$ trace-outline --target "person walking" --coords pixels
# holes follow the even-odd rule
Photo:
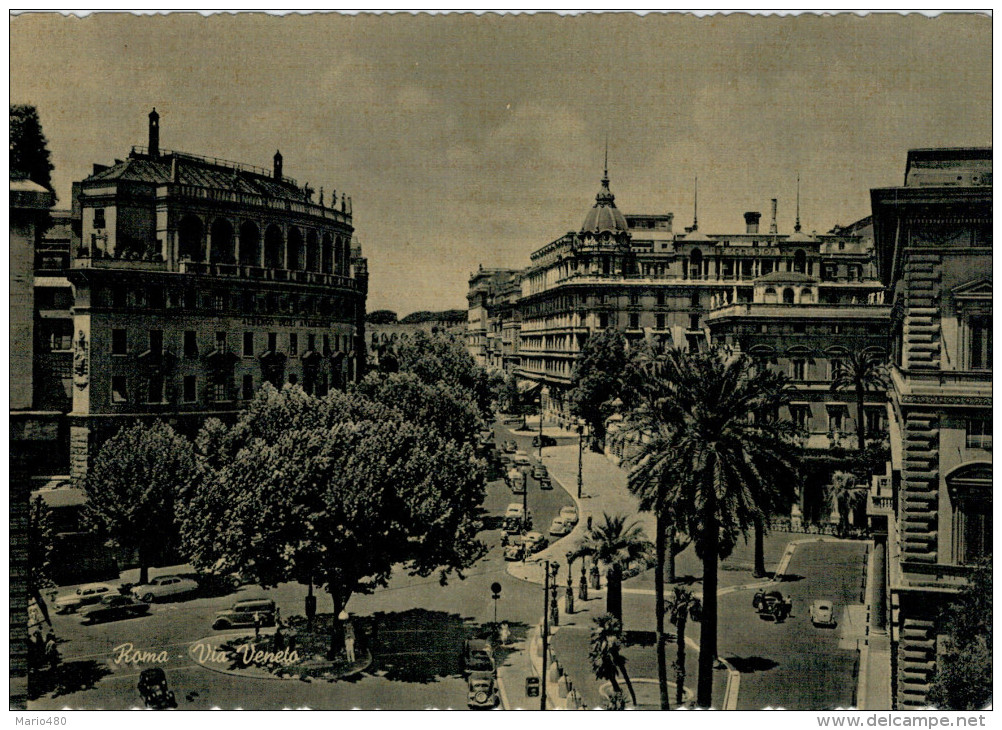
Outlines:
[[[355,647],[355,635],[353,627],[349,622],[345,628],[345,648],[347,660],[349,664],[354,664],[356,660]]]
[[[255,638],[259,638],[262,622],[260,612],[255,611],[253,615],[253,621],[255,636]]]

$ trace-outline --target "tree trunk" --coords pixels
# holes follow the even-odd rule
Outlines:
[[[717,654],[717,566],[719,547],[719,526],[712,506],[704,516],[703,527],[705,534],[703,565],[703,611],[700,636],[700,651],[698,659],[697,706],[709,709],[712,705],[713,672]]]
[[[864,411],[865,389],[862,383],[856,383],[857,409],[857,431],[859,452],[862,455],[865,450],[865,426]]]
[[[757,516],[754,521],[754,568],[753,577],[760,578],[766,577],[766,572],[764,558],[764,526],[762,516]]]
[[[676,528],[673,521],[668,529],[668,552],[667,556],[668,564],[668,570],[667,581],[673,584],[677,581],[676,568]]]
[[[632,703],[635,707],[637,705],[637,701],[634,688],[626,669],[626,664],[625,660],[621,655],[617,655],[616,663],[623,677],[630,695]]]
[[[144,547],[139,547],[137,553],[140,571],[139,576],[139,585],[146,585],[149,581],[149,567],[148,550]]]
[[[664,574],[665,564],[666,538],[662,515],[657,515],[656,522],[656,563],[655,580],[656,602],[656,636],[658,671],[658,680],[660,696],[661,710],[670,710],[669,694],[667,685],[668,677],[666,658],[666,640],[664,628],[665,610],[665,578]]]
[[[328,659],[332,660],[339,656],[344,647],[344,628],[343,623],[338,617],[344,610],[351,594],[343,596],[340,591],[330,588],[329,592],[332,598],[333,610],[331,621],[331,640],[328,652]]]
[[[620,566],[616,565],[610,565],[607,571],[607,612],[611,614],[615,617],[622,623],[622,570]]]
[[[676,679],[676,706],[680,706],[683,702],[684,694],[684,682],[686,677],[685,658],[685,634],[687,615],[683,612],[678,616],[677,633]]]

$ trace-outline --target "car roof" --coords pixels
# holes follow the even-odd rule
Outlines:
[[[543,534],[537,531],[531,531],[526,534],[526,538],[543,538]]]
[[[80,586],[78,590],[92,589],[103,588],[111,590],[112,588],[109,584],[105,583],[91,583]]]
[[[522,510],[522,505],[518,503],[509,503],[507,509],[512,510],[510,509],[517,508],[518,510]]]
[[[469,679],[471,681],[475,680],[488,681],[493,681],[494,676],[492,672],[483,670],[478,670],[470,672]]]
[[[472,650],[473,649],[491,649],[490,641],[483,639],[472,638],[467,640],[468,648]]]

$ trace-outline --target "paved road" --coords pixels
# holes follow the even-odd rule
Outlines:
[[[500,529],[485,529],[480,536],[491,550],[460,579],[453,578],[443,587],[436,576],[422,578],[397,570],[388,587],[368,596],[354,595],[347,609],[355,616],[375,619],[377,629],[373,647],[373,663],[362,676],[332,683],[255,679],[215,673],[194,663],[188,653],[188,644],[213,633],[210,627],[214,613],[243,598],[266,596],[276,601],[284,617],[302,613],[307,587],[289,583],[268,591],[249,585],[230,595],[153,605],[150,616],[94,626],[82,626],[77,615],[56,616],[53,620],[65,666],[72,669],[57,697],[52,692],[29,703],[30,709],[75,708],[123,709],[139,704],[136,684],[141,666],[115,662],[120,645],[131,643],[135,649],[169,652],[164,668],[182,709],[310,707],[332,709],[360,708],[409,709],[432,707],[465,708],[466,688],[459,664],[462,641],[495,618],[490,586],[495,580],[504,587],[497,605],[498,619],[510,622],[513,638],[521,638],[543,613],[540,587],[508,577],[500,547]],[[572,501],[562,490],[541,491],[535,481],[529,481],[528,505],[544,534],[551,518]],[[502,480],[489,483],[484,508],[488,516],[500,517],[514,498]],[[531,449],[531,433],[513,436],[536,463],[536,452]],[[331,612],[332,605],[327,594],[317,593],[319,613]],[[153,575],[172,573],[172,569],[153,570]],[[499,426],[499,438],[513,437]]]

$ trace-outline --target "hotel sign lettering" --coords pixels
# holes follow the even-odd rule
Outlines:
[[[243,325],[264,327],[273,326],[281,326],[325,329],[330,327],[332,323],[328,319],[320,318],[315,319],[298,317],[262,317],[244,317],[241,321]]]

